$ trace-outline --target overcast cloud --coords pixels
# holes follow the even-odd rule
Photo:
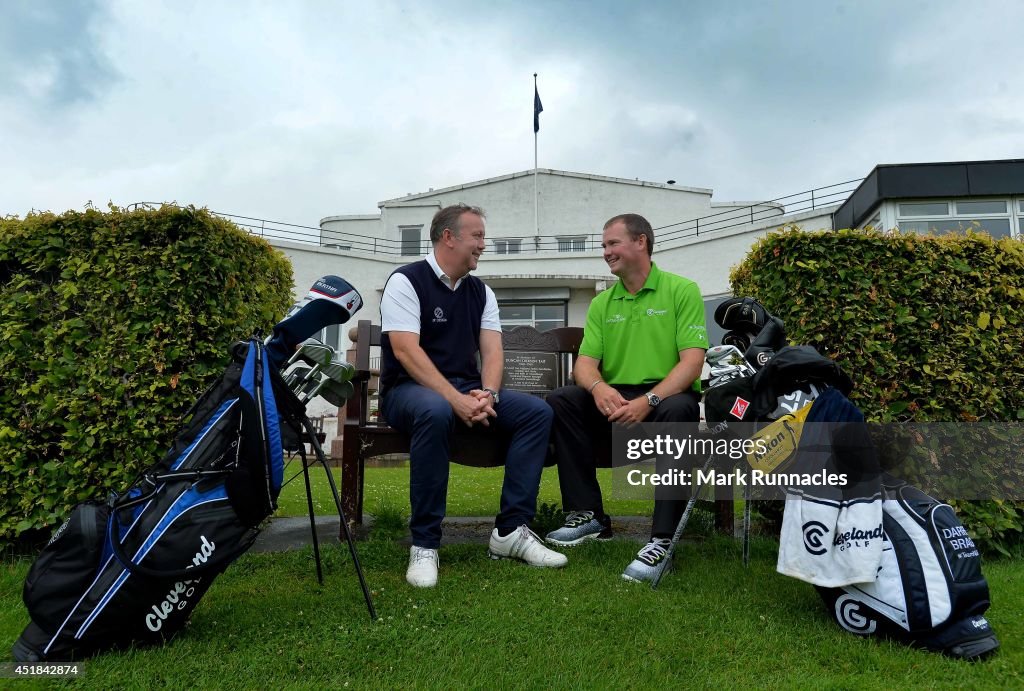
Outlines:
[[[147,201],[174,201],[244,215],[316,226],[322,216],[374,212],[378,201],[533,167],[532,94],[535,71],[544,105],[539,141],[540,167],[713,188],[716,201],[767,199],[864,176],[878,163],[1024,158],[1024,3],[1014,2],[515,2],[204,2],[137,0],[0,0],[0,215]]]

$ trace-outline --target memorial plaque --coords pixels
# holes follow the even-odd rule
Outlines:
[[[522,391],[538,393],[546,393],[555,389],[558,384],[559,355],[555,353],[530,351],[505,351],[502,387]]]

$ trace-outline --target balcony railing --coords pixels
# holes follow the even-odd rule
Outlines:
[[[862,179],[855,179],[690,219],[655,228],[657,247],[662,249],[690,238],[709,236],[729,230],[763,223],[777,217],[815,210],[843,202],[856,188]],[[392,256],[421,256],[430,250],[430,240],[422,240],[414,254],[408,242],[381,238],[334,230],[257,218],[236,214],[212,211],[251,233],[267,239],[320,246],[364,254]],[[518,252],[500,256],[531,255],[541,253],[591,252],[600,249],[602,233],[566,231],[555,235],[523,237]],[[160,205],[152,203],[139,202],[128,207]],[[491,253],[495,254],[492,242]]]

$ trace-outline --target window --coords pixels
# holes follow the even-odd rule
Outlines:
[[[316,334],[313,337],[325,344],[340,351],[341,347],[341,327],[337,324],[333,324],[321,330]]]
[[[399,228],[401,237],[401,256],[419,256],[422,254],[420,245],[422,226],[404,226]]]
[[[581,252],[586,250],[586,236],[559,236],[557,239],[559,252]]]
[[[930,233],[942,234],[970,230],[986,232],[995,238],[1007,237],[1012,234],[1011,216],[1008,210],[1007,199],[995,200],[956,200],[952,202],[918,202],[898,203],[897,208],[897,225],[902,232]]]
[[[516,326],[525,325],[534,327],[539,331],[545,331],[553,328],[565,326],[567,322],[567,302],[529,303],[511,303],[499,301],[500,318],[503,329],[510,329]]]
[[[705,320],[707,331],[708,342],[709,346],[721,345],[721,339],[725,332],[715,321],[714,316],[715,311],[720,304],[726,300],[732,298],[731,294],[725,296],[713,297],[704,299]]]
[[[496,254],[519,254],[521,251],[521,239],[499,239],[494,241]]]
[[[948,205],[945,201],[940,203],[903,203],[899,204],[899,215],[902,217],[917,216],[944,216],[949,214]]]
[[[980,214],[1007,214],[1007,205],[1005,200],[997,201],[956,201],[957,215]]]

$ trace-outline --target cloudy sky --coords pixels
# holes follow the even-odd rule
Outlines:
[[[528,0],[515,2],[294,0],[287,2],[196,0],[0,0],[0,215],[147,201],[173,201],[230,213],[310,225],[329,215],[375,212],[378,200],[533,168],[533,72],[544,104],[539,139],[540,167],[714,188],[716,201],[767,199],[864,176],[877,163],[1024,158],[1024,3],[1013,1],[824,0],[631,2]]]

